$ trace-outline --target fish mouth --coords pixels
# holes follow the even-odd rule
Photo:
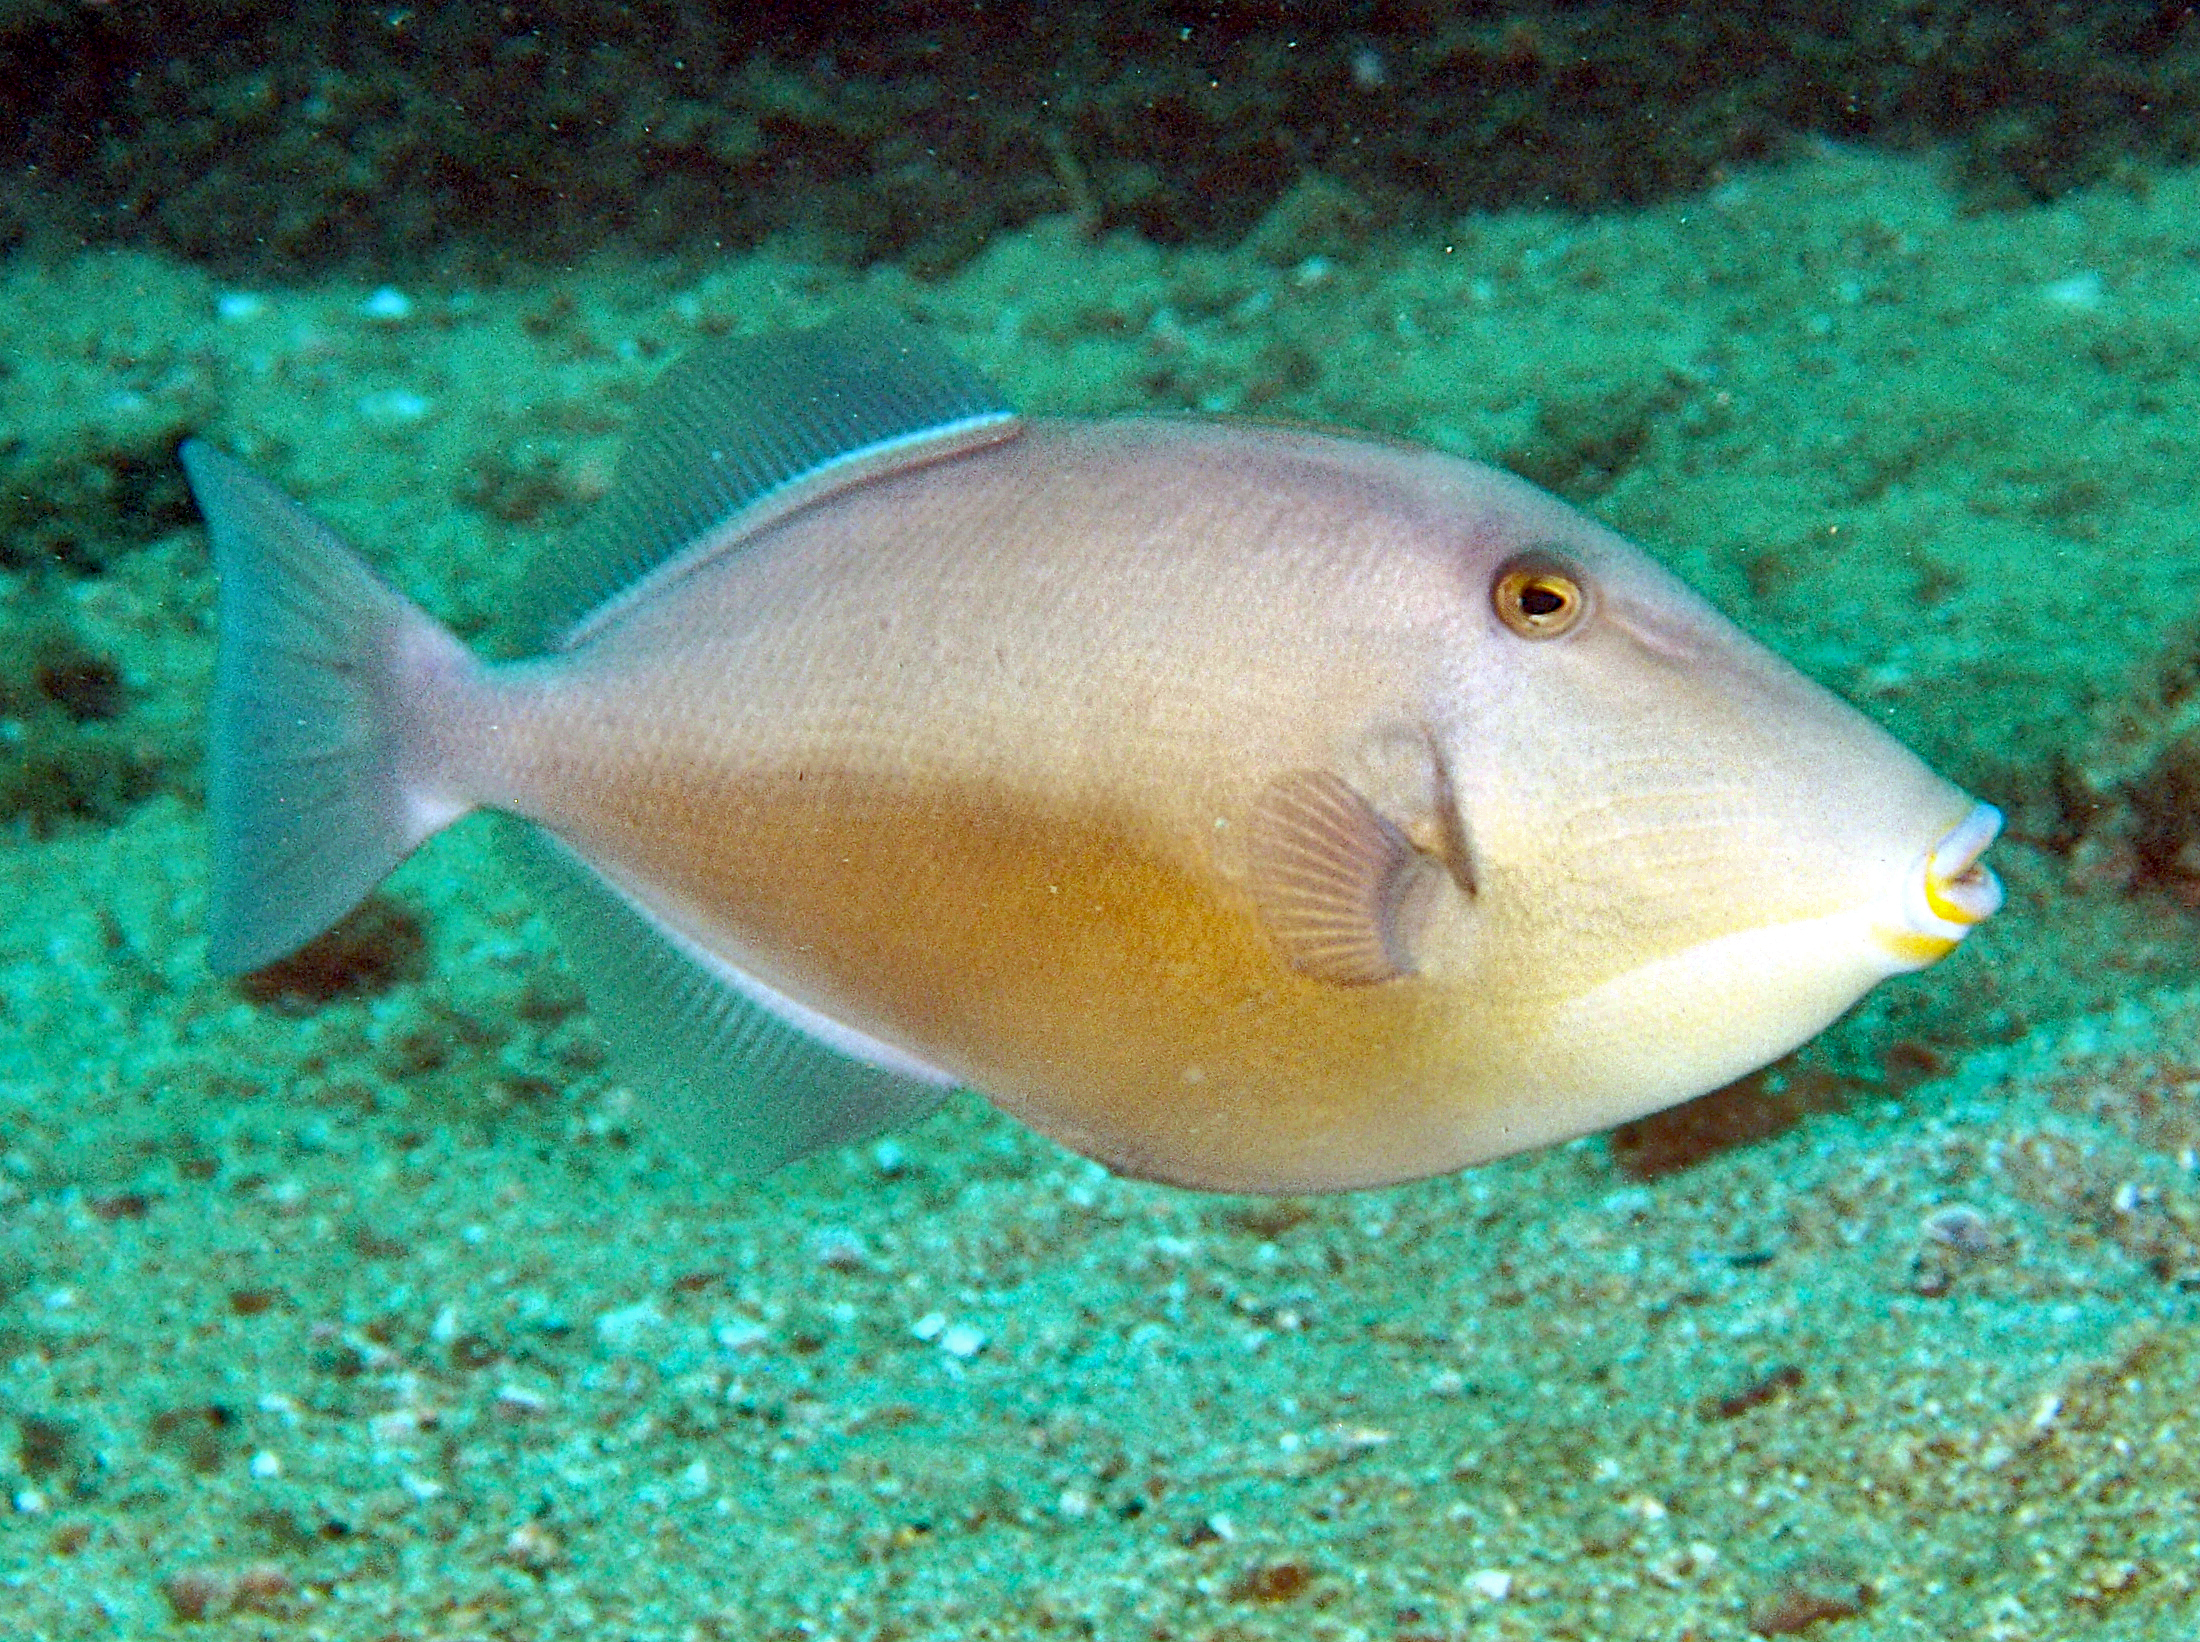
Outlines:
[[[1917,858],[1906,876],[1899,925],[1879,929],[1880,940],[1905,967],[1922,967],[1948,954],[1974,926],[1989,918],[2003,905],[2004,890],[1996,874],[1980,860],[2002,829],[2003,814],[1991,804],[1979,803],[1936,844]]]

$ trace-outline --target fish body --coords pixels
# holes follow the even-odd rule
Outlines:
[[[1626,542],[1515,477],[1435,453],[1314,431],[1184,418],[1025,422],[911,332],[876,326],[846,338],[737,342],[697,361],[665,391],[582,558],[613,562],[541,656],[484,666],[281,497],[202,445],[186,453],[223,569],[223,663],[215,713],[216,963],[242,969],[296,945],[429,832],[477,806],[510,814],[623,1065],[710,1148],[754,1169],[877,1126],[965,1083],[1048,1135],[1123,1172],[1218,1190],[1328,1190],[1411,1179],[1596,1129],[1717,1086],[1811,1036],[1880,978],[1940,957],[1999,897],[1978,859],[1994,815],[1749,638]],[[309,842],[351,874],[319,901],[286,906],[269,859],[299,817],[357,802],[396,819],[367,843]],[[365,632],[367,696],[317,713],[314,745],[372,743],[371,766],[299,776],[297,697],[327,694],[330,654]],[[273,592],[320,578],[319,609],[351,611],[336,637],[265,617]]]

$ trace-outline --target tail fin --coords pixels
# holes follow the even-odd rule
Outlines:
[[[199,440],[185,442],[180,457],[208,528],[218,581],[219,638],[210,730],[208,795],[212,851],[209,963],[218,973],[243,973],[287,954],[340,918],[425,839],[468,808],[435,792],[421,709],[442,681],[470,671],[473,663],[458,640],[366,566],[331,529],[240,463]]]

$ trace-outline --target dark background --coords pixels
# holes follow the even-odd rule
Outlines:
[[[996,229],[1064,210],[1169,243],[1234,240],[1308,172],[1343,187],[1376,224],[1499,205],[1612,206],[1684,190],[1813,138],[1897,145],[1950,143],[1964,198],[1982,210],[2049,197],[2135,161],[2200,154],[2200,36],[2185,5],[1437,5],[1404,0],[1199,7],[881,3],[775,8],[670,4],[357,5],[0,0],[0,246],[135,241],[243,273],[354,267],[385,273],[488,277],[502,259],[566,259],[607,241],[708,255],[789,231],[816,257],[951,269]]]

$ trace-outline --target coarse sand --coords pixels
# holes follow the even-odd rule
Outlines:
[[[606,259],[485,289],[240,288],[132,251],[0,264],[0,443],[10,444],[12,529],[69,531],[66,571],[6,571],[12,670],[36,666],[44,706],[6,705],[14,816],[0,872],[0,1636],[34,1638],[1136,1639],[1148,1642],[2189,1638],[2200,1595],[2200,854],[2162,848],[2200,611],[2200,172],[2147,172],[2028,211],[1959,215],[1937,164],[1828,150],[1632,216],[1487,215],[1409,239],[1373,231],[1300,255],[1324,201],[1302,190],[1235,251],[1169,251],[1044,220],[939,282],[755,256],[709,265]],[[206,973],[198,729],[211,658],[211,578],[166,453],[201,432],[304,498],[477,643],[508,651],[529,561],[603,490],[638,392],[701,337],[824,320],[861,303],[924,319],[1034,411],[1184,408],[1315,418],[1505,462],[1639,539],[1751,628],[2011,814],[2008,909],[1942,967],[1884,988],[1817,1046],[1694,1113],[1414,1187],[1332,1199],[1224,1199],[1115,1180],[961,1095],[921,1126],[742,1186],[707,1179],[669,1150],[616,1084],[545,928],[470,822],[431,845],[310,960],[239,986]],[[144,490],[140,539],[115,540],[90,472]]]

